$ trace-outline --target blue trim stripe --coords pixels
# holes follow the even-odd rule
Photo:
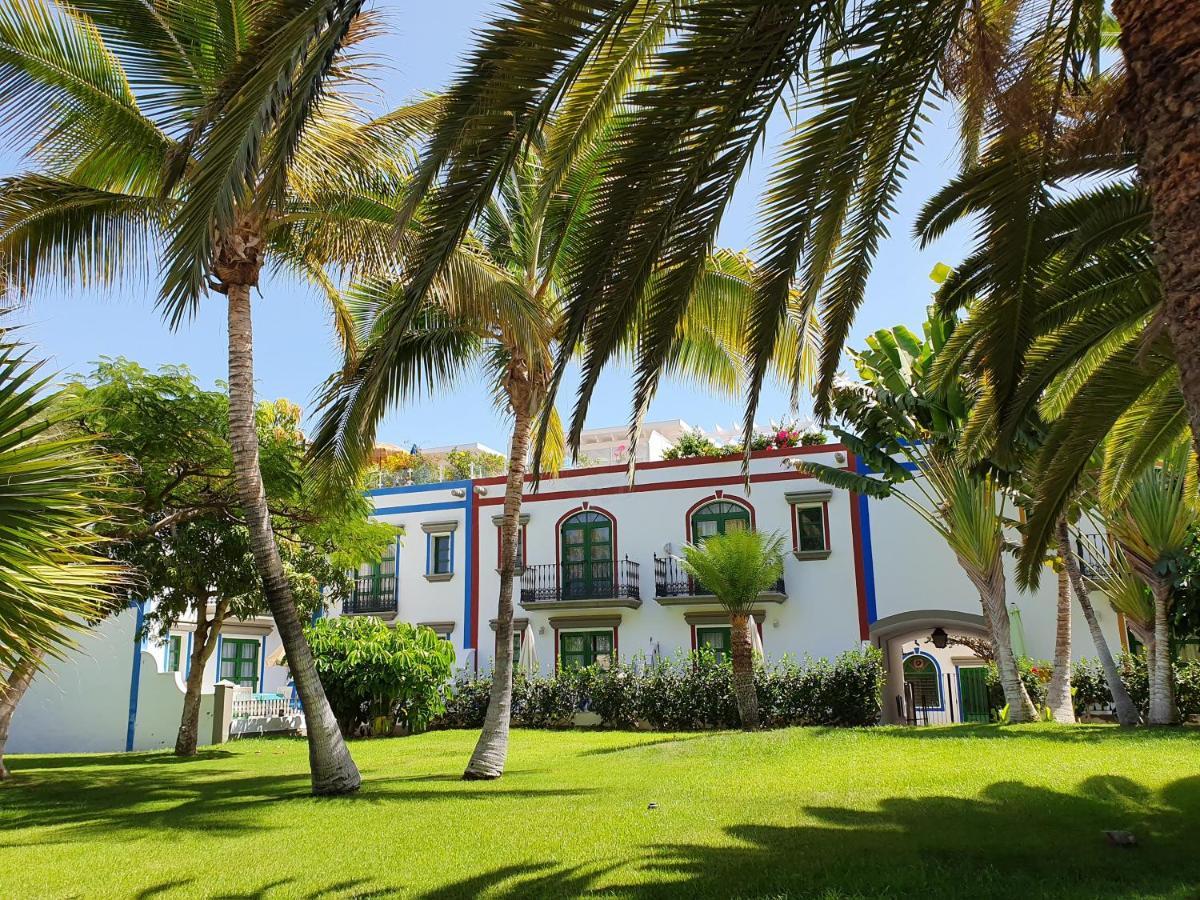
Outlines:
[[[946,709],[947,700],[943,674],[936,658],[929,654],[920,650],[912,650],[914,651],[902,652],[902,662],[913,656],[920,656],[929,659],[935,667],[940,705],[936,707],[922,707],[924,710],[934,712],[944,712]]]
[[[134,746],[139,695],[142,647],[142,632],[145,616],[145,600],[139,600],[134,604],[136,611],[136,618],[131,675],[125,752],[131,752]]]
[[[865,494],[859,494],[857,500],[859,504],[860,534],[865,586],[868,624],[873,624],[877,619],[877,603],[873,557],[870,512],[870,498]],[[870,470],[859,456],[855,456],[855,469],[858,474],[869,474]]]
[[[473,648],[475,644],[472,625],[474,620],[473,595],[474,558],[471,553],[478,553],[473,543],[475,520],[475,494],[473,488],[467,492],[464,517],[464,537],[467,559],[465,567],[464,588],[464,621],[463,625],[464,643],[464,650]]]
[[[265,665],[267,638],[264,634],[261,639],[260,658],[260,676],[258,686],[258,691],[261,692],[265,690]]]
[[[432,541],[433,535],[430,533],[426,533],[426,551],[425,572],[426,576],[432,573]]]
[[[216,651],[216,669],[214,677],[214,684],[220,682],[221,678],[221,674],[224,636],[219,634],[218,639],[218,643]]]
[[[184,663],[185,671],[185,679],[190,677],[190,672],[193,647],[194,633],[190,631],[187,634],[187,639],[186,662]]]
[[[395,514],[457,509],[465,509],[467,504],[463,501],[454,501],[452,502],[443,502],[379,508],[373,511],[372,515],[379,516]]]
[[[473,485],[472,480],[460,480],[447,482],[372,489],[365,491],[367,496],[384,496],[415,493],[423,493],[461,488],[471,489]]]
[[[398,532],[395,539],[393,566],[394,598],[397,613],[399,613],[400,595],[400,571],[401,549],[401,537]]]

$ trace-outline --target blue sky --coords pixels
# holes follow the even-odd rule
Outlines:
[[[198,318],[172,333],[153,309],[156,285],[131,285],[117,291],[42,290],[19,315],[26,339],[34,342],[59,372],[81,372],[102,356],[125,356],[151,368],[166,364],[187,364],[206,385],[225,376],[224,299],[215,295],[204,303]],[[898,205],[891,237],[882,245],[850,346],[857,346],[868,331],[901,323],[916,327],[922,321],[932,286],[928,274],[938,260],[953,264],[963,258],[966,235],[960,228],[920,253],[910,236],[911,222],[921,204],[955,168],[953,132],[941,116],[925,132],[925,145]],[[286,397],[310,409],[315,391],[337,364],[336,345],[325,309],[315,291],[289,280],[268,280],[255,300],[256,371],[259,394],[266,398]],[[389,33],[375,48],[386,68],[378,73],[382,102],[393,106],[420,91],[444,87],[471,43],[473,29],[482,24],[494,4],[480,0],[451,0],[414,4],[381,0],[375,5],[389,23]],[[485,385],[467,382],[451,393],[395,411],[380,428],[379,440],[391,443],[433,445],[476,440],[500,449],[505,446],[506,423],[492,408]],[[680,418],[707,428],[740,422],[740,404],[709,397],[689,386],[665,383],[652,407],[651,418]],[[737,250],[752,247],[756,204],[775,140],[769,140],[741,185],[723,224],[719,243]],[[629,374],[615,370],[605,377],[591,405],[590,425],[614,425],[628,421]],[[774,386],[762,397],[760,422],[786,414],[787,395]],[[0,168],[6,175],[18,164],[8,157]]]

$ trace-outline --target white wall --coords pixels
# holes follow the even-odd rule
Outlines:
[[[126,750],[132,691],[136,704],[133,750],[147,750],[173,747],[182,711],[183,685],[175,673],[160,673],[158,660],[152,651],[139,649],[140,674],[136,690],[132,690],[137,613],[131,609],[108,618],[79,637],[79,647],[62,660],[49,660],[47,670],[38,674],[15,711],[6,753],[113,752]],[[199,736],[201,745],[211,744],[213,689],[209,685],[202,702]]]

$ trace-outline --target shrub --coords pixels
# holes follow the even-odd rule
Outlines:
[[[1027,657],[1019,657],[1018,662],[1019,675],[1034,706],[1040,709],[1045,706],[1048,686],[1053,669],[1052,663],[1044,660],[1033,660]],[[994,709],[1000,709],[1006,704],[1000,684],[998,670],[994,662],[989,662],[987,678],[990,705]]]
[[[516,724],[534,728],[570,727],[576,710],[587,709],[599,715],[603,727],[632,730],[645,721],[655,730],[695,730],[739,727],[730,663],[717,661],[711,650],[706,649],[648,665],[617,664],[606,670],[596,668],[558,673],[556,677],[528,679],[519,674],[514,684],[513,719]],[[883,657],[876,648],[845,652],[832,662],[824,659],[806,660],[802,665],[791,661],[756,668],[756,685],[763,723],[770,728],[794,725],[867,726],[878,723],[884,679]],[[481,727],[485,715],[491,675],[460,677],[437,725],[441,727]]]
[[[343,616],[331,619],[321,619],[305,630],[321,681],[341,730],[348,736],[367,724],[376,733],[400,725],[416,732],[427,728],[434,718],[443,713],[455,656],[453,646],[429,629],[398,622],[393,628],[374,617]]]
[[[1106,706],[1111,704],[1112,698],[1100,664],[1095,660],[1082,660],[1073,667],[1072,680],[1076,711],[1080,713],[1090,704]],[[1182,717],[1200,715],[1200,660],[1189,660],[1174,663],[1176,703]],[[1124,653],[1119,661],[1120,674],[1133,702],[1144,716],[1148,713],[1149,687],[1146,657],[1144,653],[1132,654]]]

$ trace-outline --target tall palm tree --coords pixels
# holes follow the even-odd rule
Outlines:
[[[377,424],[393,404],[424,393],[440,392],[482,364],[500,410],[513,418],[501,530],[500,591],[497,610],[496,653],[488,711],[481,736],[463,777],[474,779],[501,777],[506,761],[511,701],[513,592],[521,502],[535,426],[544,427],[551,452],[538,459],[535,471],[556,467],[562,456],[561,430],[549,394],[555,354],[567,326],[560,302],[562,285],[579,260],[578,230],[601,177],[597,164],[603,141],[600,133],[567,171],[558,168],[553,150],[571,119],[566,115],[547,124],[539,147],[532,148],[512,167],[439,278],[425,295],[413,294],[407,268],[397,278],[365,280],[350,290],[346,305],[360,325],[342,373],[333,378],[313,453],[326,464],[352,473],[373,448]],[[753,292],[753,265],[742,255],[720,250],[706,260],[691,313],[681,325],[661,370],[734,395],[741,387],[741,323]],[[778,341],[779,374],[798,388],[811,372],[813,326],[805,319],[795,316]],[[634,329],[625,339],[631,353],[642,333]],[[392,227],[385,215],[380,227]]]
[[[134,269],[152,270],[165,247],[162,309],[173,328],[189,317],[207,291],[225,295],[228,304],[230,427],[237,484],[267,600],[283,640],[306,715],[314,793],[339,793],[356,789],[360,780],[324,696],[282,568],[262,488],[255,429],[250,294],[265,263],[309,277],[336,297],[321,266],[355,239],[363,193],[396,189],[405,176],[407,120],[388,115],[371,121],[357,114],[343,89],[354,80],[353,44],[371,30],[370,22],[345,9],[329,19],[291,5],[191,0],[186,3],[145,3],[138,0],[22,0],[0,12],[0,100],[14,139],[24,139],[36,168],[0,185],[0,256],[13,291],[25,292],[41,281],[57,279],[104,285]],[[390,249],[365,241],[355,247],[355,264],[362,265],[372,250],[390,258]],[[276,51],[282,40],[299,40],[304,51],[282,60]],[[233,90],[240,77],[251,81]]]
[[[799,469],[828,484],[876,498],[894,497],[903,503],[942,538],[979,594],[983,615],[993,645],[1000,680],[1012,721],[1030,721],[1036,713],[1021,680],[1012,644],[1003,558],[1008,546],[1005,530],[1012,525],[1004,513],[1008,493],[992,469],[962,465],[958,445],[973,393],[967,381],[937,385],[931,376],[938,354],[946,345],[955,323],[933,313],[927,322],[924,340],[902,327],[879,331],[867,339],[868,349],[853,355],[862,382],[839,381],[832,393],[833,410],[844,427],[834,426],[833,433],[878,474],[866,475],[811,462],[800,463]]]
[[[47,390],[50,380],[37,374],[40,367],[8,338],[0,337],[0,670],[9,670],[0,687],[0,781],[9,776],[2,758],[15,708],[48,654],[59,656],[73,643],[72,635],[111,610],[126,573],[103,554],[94,525],[105,517],[102,507],[110,469],[94,444],[64,432],[54,406],[58,394]]]
[[[749,531],[733,531],[708,538],[698,545],[685,545],[682,567],[700,581],[730,615],[733,684],[742,728],[753,729],[761,724],[754,679],[753,652],[750,615],[758,597],[781,577],[783,569],[782,536]]]
[[[1200,519],[1200,501],[1197,497],[1194,457],[1185,446],[1142,474],[1119,506],[1106,510],[1107,525],[1134,573],[1149,588],[1153,601],[1153,626],[1151,650],[1149,725],[1177,724],[1178,713],[1174,700],[1170,639],[1170,620],[1173,590],[1170,566],[1186,551],[1190,530]]]
[[[1025,118],[1046,127],[1077,99],[1080,80],[1099,69],[1115,29],[1097,0],[1071,0],[1050,4],[1034,0],[869,0],[861,3],[698,0],[669,6],[665,34],[653,33],[643,22],[669,4],[632,0],[601,3],[513,4],[491,24],[451,93],[453,103],[423,158],[421,182],[434,188],[428,235],[419,245],[417,290],[428,284],[501,175],[570,87],[604,69],[616,46],[650,34],[638,47],[641,78],[609,90],[603,101],[624,106],[624,133],[606,164],[604,198],[590,215],[588,263],[572,279],[567,302],[573,327],[557,368],[561,373],[577,339],[592,346],[571,430],[577,435],[602,361],[617,346],[608,323],[622,320],[646,290],[652,261],[682,268],[654,294],[663,319],[684,313],[692,261],[711,245],[730,197],[774,113],[787,106],[791,124],[778,153],[762,209],[758,257],[763,265],[751,328],[756,377],[761,377],[795,276],[804,297],[823,306],[822,399],[827,399],[843,343],[912,157],[919,154],[926,113],[949,96],[960,112],[965,162],[996,116]],[[1109,110],[1126,123],[1154,212],[1153,229],[1167,301],[1170,344],[1187,361],[1182,383],[1194,435],[1200,435],[1200,361],[1200,323],[1188,314],[1200,255],[1191,223],[1197,214],[1196,130],[1190,112],[1199,102],[1196,84],[1200,11],[1191,0],[1125,0],[1114,4],[1129,91],[1113,90]],[[1020,81],[1038,89],[1020,94],[1003,90]],[[753,417],[757,382],[753,380],[746,417]]]

